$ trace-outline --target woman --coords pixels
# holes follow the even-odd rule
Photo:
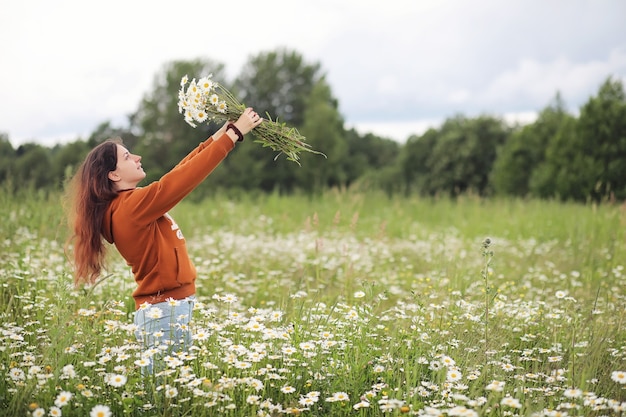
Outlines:
[[[188,325],[194,303],[196,271],[188,255],[183,234],[168,212],[206,178],[244,136],[264,120],[251,108],[247,108],[237,121],[227,123],[190,153],[175,167],[158,181],[144,187],[136,187],[146,176],[142,166],[140,156],[131,154],[119,140],[109,140],[95,147],[87,156],[72,181],[70,222],[73,226],[75,285],[95,283],[105,265],[106,248],[104,240],[115,245],[132,270],[137,286],[133,293],[136,308],[135,319],[138,340],[146,346],[161,349],[183,348],[192,341]]]

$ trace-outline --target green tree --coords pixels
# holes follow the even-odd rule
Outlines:
[[[581,108],[578,126],[578,133],[580,137],[581,151],[584,155],[592,156],[593,162],[593,169],[588,172],[593,182],[593,189],[589,190],[590,195],[595,201],[612,195],[620,199],[626,198],[626,98],[622,81],[609,78],[601,86],[597,96],[592,98]]]
[[[138,137],[135,152],[143,156],[147,174],[146,182],[157,180],[174,166],[190,151],[217,129],[215,125],[203,124],[194,129],[185,122],[183,117],[178,110],[178,94],[181,78],[185,75],[196,79],[213,73],[213,79],[227,86],[225,79],[223,65],[209,60],[198,59],[191,61],[173,61],[165,64],[162,69],[155,77],[152,90],[143,97],[137,111],[130,116],[131,129]]]
[[[13,167],[15,160],[15,151],[11,143],[7,134],[0,132],[0,184],[10,180],[12,181],[16,180],[12,176]]]
[[[57,186],[62,186],[66,180],[69,180],[92,147],[89,142],[86,142],[82,140],[78,140],[68,143],[54,146],[51,151],[51,174]]]
[[[430,175],[429,171],[431,163],[430,160],[437,142],[439,135],[439,130],[432,128],[420,136],[416,135],[410,136],[404,146],[401,150],[398,159],[401,182],[404,186],[404,193],[408,195],[414,192],[421,194],[427,194],[431,192],[428,181]]]
[[[330,88],[323,79],[316,84],[307,100],[304,115],[304,123],[300,131],[306,138],[309,145],[314,149],[324,153],[326,157],[316,154],[306,153],[301,156],[301,166],[295,170],[298,188],[302,189],[308,192],[320,192],[329,187],[343,186],[346,182],[346,176],[343,170],[343,164],[348,147],[345,138],[343,126],[344,122],[338,111],[337,100],[332,96]]]
[[[130,127],[116,127],[112,126],[110,121],[106,121],[99,124],[96,128],[90,135],[87,141],[89,148],[93,148],[100,143],[108,139],[119,137],[123,140],[125,146],[132,150],[134,149],[138,142],[138,137],[132,133]]]
[[[546,150],[546,159],[531,178],[531,191],[542,197],[557,197],[564,200],[586,201],[590,199],[597,201],[606,198],[626,199],[626,180],[623,174],[626,169],[626,101],[622,83],[609,78],[602,84],[596,97],[590,98],[586,104],[581,107],[579,119],[568,118]]]
[[[588,197],[590,191],[593,187],[593,161],[592,157],[581,152],[580,136],[578,134],[578,120],[572,117],[566,117],[547,147],[544,161],[538,165],[532,174],[529,183],[529,187],[532,195],[542,198],[558,198],[564,200],[570,200],[585,201]]]
[[[353,128],[345,133],[348,149],[342,163],[346,178],[346,186],[356,186],[366,189],[373,188],[382,189],[389,193],[397,192],[400,179],[398,160],[401,147],[399,143],[393,140],[380,137],[372,133],[361,135]]]
[[[280,49],[276,51],[266,52],[250,58],[235,81],[233,91],[242,103],[255,108],[259,113],[285,123],[300,130],[303,126],[306,108],[314,88],[322,79],[319,63],[307,63],[299,53],[285,49]],[[290,192],[297,188],[296,170],[300,169],[298,165],[273,153],[267,148],[259,146],[245,146],[238,152],[237,159],[244,152],[243,159],[252,163],[246,172],[245,181],[256,184],[264,191],[273,191]],[[241,163],[234,158],[228,158],[225,162],[229,168],[234,164]],[[253,132],[250,139],[254,140]]]
[[[534,170],[544,161],[546,150],[548,146],[567,119],[573,117],[567,114],[562,98],[558,93],[552,103],[540,112],[536,121],[515,131],[500,149],[491,174],[491,182],[496,193],[505,195],[524,196],[528,195],[530,191],[530,183]]]
[[[15,185],[22,187],[32,187],[36,189],[48,188],[55,185],[55,181],[51,174],[51,167],[50,153],[49,149],[41,145],[34,143],[26,143],[19,146],[16,151],[16,158],[14,166],[14,171]]]
[[[307,63],[302,55],[295,51],[282,48],[274,51],[261,53],[250,58],[235,81],[235,89],[241,102],[253,107],[262,115],[270,114],[274,118],[293,126],[300,127],[303,123],[308,98],[314,88],[322,78],[320,63]]]
[[[483,116],[473,119],[459,116],[446,120],[437,133],[433,143],[432,151],[426,162],[425,169],[426,175],[419,181],[422,185],[422,191],[430,195],[445,193],[453,196],[469,192],[474,192],[480,195],[488,195],[491,191],[489,187],[489,176],[495,160],[498,148],[504,143],[509,135],[509,130],[502,120],[488,116]]]

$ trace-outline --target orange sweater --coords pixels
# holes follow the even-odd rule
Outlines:
[[[144,301],[152,304],[164,301],[168,298],[181,299],[195,294],[196,270],[188,255],[184,238],[181,231],[167,212],[171,209],[207,177],[235,146],[230,138],[225,134],[217,139],[209,138],[186,156],[181,162],[159,180],[145,187],[122,191],[110,204],[105,214],[103,225],[102,234],[109,243],[113,243],[131,268],[137,285],[133,295],[137,309]]]

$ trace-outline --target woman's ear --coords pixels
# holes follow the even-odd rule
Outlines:
[[[121,179],[119,175],[119,174],[114,171],[109,171],[108,176],[108,177],[111,181],[116,182],[120,180]]]

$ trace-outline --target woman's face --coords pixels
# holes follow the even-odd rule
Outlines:
[[[117,159],[116,170],[109,172],[109,177],[115,184],[117,189],[119,190],[135,188],[140,181],[144,179],[146,175],[141,164],[141,157],[130,153],[124,146],[117,144]]]

